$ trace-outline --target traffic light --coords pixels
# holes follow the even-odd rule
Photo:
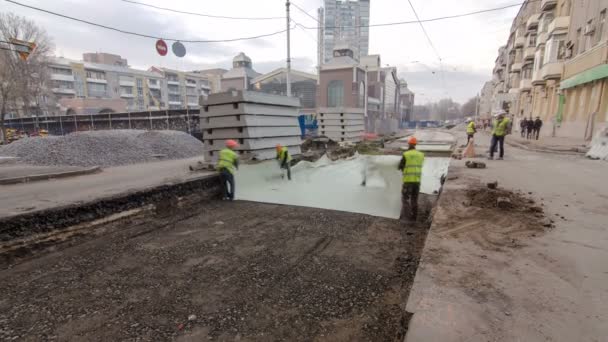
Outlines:
[[[13,47],[19,56],[20,59],[24,61],[28,58],[31,53],[35,50],[36,46],[37,45],[33,42],[29,42],[11,38],[10,43]]]

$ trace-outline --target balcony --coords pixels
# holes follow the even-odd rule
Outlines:
[[[92,78],[86,78],[86,81],[90,83],[107,84],[107,80],[106,79]]]
[[[567,31],[569,27],[570,21],[570,17],[568,16],[563,16],[561,17],[557,17],[549,24],[548,29],[548,34],[551,35],[556,33],[556,31]]]
[[[523,65],[521,64],[523,63],[513,63],[511,67],[511,72],[517,72],[521,71]]]
[[[525,44],[525,38],[524,36],[520,36],[515,39],[514,46],[516,48],[523,47]]]
[[[546,32],[541,32],[537,37],[536,43],[536,47],[538,48],[546,43],[548,35]]]
[[[581,54],[575,56],[564,64],[564,73],[563,78],[565,79],[570,78],[600,65],[605,64],[608,57],[608,42],[604,42],[595,46]]]
[[[122,98],[133,98],[135,97],[133,93],[121,93],[120,96]]]
[[[527,91],[531,90],[532,84],[532,80],[530,79],[523,79],[520,81],[520,85],[519,87],[520,91]]]
[[[519,88],[512,88],[510,89],[509,89],[508,93],[511,94],[519,94],[520,90]]]
[[[159,81],[153,83],[148,80],[148,88],[151,89],[161,89],[160,82],[157,82]]]
[[[73,75],[55,74],[51,74],[50,78],[51,80],[64,81],[74,82],[74,77]]]
[[[560,79],[562,75],[563,69],[563,62],[551,62],[553,63],[548,63],[543,66],[541,70],[541,76],[544,80],[553,79]]]
[[[524,59],[527,60],[532,59],[532,61],[535,57],[536,48],[534,47],[526,47],[524,51]]]
[[[180,83],[178,79],[169,79],[168,81],[167,79],[167,84],[172,85],[180,85]]]
[[[541,3],[541,11],[549,11],[553,9],[554,9],[557,4],[557,0],[542,0]]]
[[[64,88],[53,88],[52,91],[53,93],[60,94],[68,94],[75,95],[75,93],[76,93],[74,89]]]
[[[119,83],[120,86],[134,87],[135,86],[135,82],[132,80],[120,80]]]
[[[177,101],[169,100],[168,103],[170,105],[181,105],[182,103],[181,101]]]
[[[541,70],[539,70],[534,72],[532,82],[532,86],[544,85],[546,82],[542,77],[542,75]]]
[[[538,26],[540,18],[540,13],[536,14],[534,14],[530,16],[527,22],[526,28],[529,30],[533,30],[537,28],[538,28]]]
[[[192,83],[188,82],[186,83],[186,87],[192,88],[196,88],[197,84],[196,86],[196,83]]]

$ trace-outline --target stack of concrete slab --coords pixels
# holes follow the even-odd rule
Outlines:
[[[236,140],[240,145],[236,152],[241,154],[246,153],[253,154],[255,158],[261,160],[274,158],[276,154],[276,145],[280,144],[289,148],[290,154],[295,155],[300,154],[301,134],[298,119],[300,103],[299,98],[274,95],[248,91],[232,91],[223,93],[211,94],[205,99],[201,97],[200,122],[203,134],[204,151],[205,159],[209,161],[216,161],[220,150],[224,148],[226,140],[231,139]]]
[[[338,107],[334,108],[319,108],[318,115],[319,134],[326,136],[331,139],[338,142],[345,141],[359,141],[362,139],[365,129],[364,110],[359,108],[349,108]]]

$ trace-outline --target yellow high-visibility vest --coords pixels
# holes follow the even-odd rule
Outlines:
[[[406,162],[405,167],[403,170],[403,183],[421,183],[422,168],[424,161],[424,153],[414,149],[412,149],[403,153],[403,158],[404,156]]]
[[[288,148],[286,147],[282,147],[277,153],[277,159],[282,162],[285,157],[286,154],[287,156],[287,162],[291,161],[291,157],[288,152]]]
[[[217,170],[220,171],[224,169],[228,171],[234,175],[235,170],[235,166],[238,159],[238,155],[232,150],[228,148],[225,148],[220,151],[218,161],[216,167]]]
[[[495,120],[493,129],[492,134],[496,136],[505,136],[507,132],[508,125],[511,121],[507,118],[503,118],[501,121]]]
[[[475,127],[475,123],[472,121],[468,124],[467,129],[467,134],[474,134],[476,131]]]

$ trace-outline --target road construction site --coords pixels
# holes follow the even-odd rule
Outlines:
[[[600,222],[606,222],[605,187],[591,182],[606,171],[606,164],[587,160],[585,179],[577,181],[576,189],[566,175],[581,162],[577,156],[558,156],[508,149],[506,161],[486,162],[486,169],[465,169],[463,160],[452,160],[447,173],[441,157],[431,160],[439,163],[421,198],[422,212],[417,222],[407,224],[394,219],[400,175],[396,168],[399,141],[393,138],[376,144],[362,143],[319,153],[310,161],[300,161],[293,169],[293,189],[282,177],[275,162],[243,164],[235,202],[220,201],[218,176],[214,171],[189,171],[200,157],[107,167],[94,174],[2,186],[0,224],[0,340],[157,340],[411,341],[562,340],[598,340],[607,333],[602,324],[608,318],[603,299],[607,274],[603,269],[607,238]],[[462,138],[463,132],[428,131],[414,133],[435,150],[458,145],[445,137]],[[537,165],[552,165],[561,172],[548,178]],[[478,154],[486,148],[487,138],[480,134]],[[530,177],[515,173],[520,169],[528,170]],[[336,181],[317,183],[328,176]]]

